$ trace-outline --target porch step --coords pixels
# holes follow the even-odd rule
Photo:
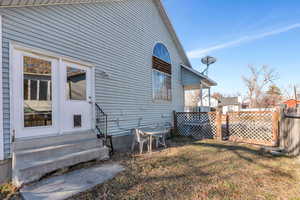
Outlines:
[[[13,150],[15,151],[26,150],[36,148],[40,148],[42,147],[54,145],[68,143],[82,140],[87,139],[96,139],[97,137],[93,130],[89,130],[91,131],[78,132],[67,134],[51,136],[39,138],[19,139],[16,140],[13,144]]]
[[[32,162],[32,160],[37,160],[41,161],[46,160],[52,157],[59,157],[64,155],[78,152],[94,148],[99,148],[103,147],[103,143],[102,140],[97,139],[93,138],[94,139],[88,139],[71,142],[49,146],[38,148],[29,149],[17,151],[15,152],[16,162],[18,166],[28,162]]]
[[[54,171],[60,169],[78,164],[96,159],[99,160],[105,160],[109,158],[108,149],[109,148],[104,147],[100,148],[95,148],[79,152],[69,154],[59,157],[55,158],[53,157],[46,160],[41,161],[37,160],[32,160],[32,162],[26,162],[21,165],[17,166],[14,170],[13,180],[14,184],[18,186],[38,180],[46,174]]]
[[[14,144],[13,161],[13,183],[17,186],[19,186],[38,180],[45,175],[56,170],[72,166],[77,164],[94,160],[105,160],[109,158],[109,151],[107,147],[103,146],[102,140],[98,139],[95,134],[85,133],[81,134],[83,135],[77,134],[57,136],[46,138],[18,141]]]
[[[76,164],[89,161],[91,160],[98,159],[98,160],[102,159],[104,160],[109,158],[108,155],[108,149],[105,147],[102,148],[96,148],[70,154],[55,158],[50,158],[47,160],[42,161],[34,160],[31,162],[27,162],[22,165],[16,167],[17,175],[16,179],[13,181],[16,182],[18,186],[19,185],[20,185],[32,182],[39,179],[47,173],[55,171],[55,170],[75,165]]]

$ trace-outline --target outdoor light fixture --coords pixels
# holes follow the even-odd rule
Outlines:
[[[201,72],[202,74],[207,76],[208,74],[208,70],[210,65],[215,63],[217,60],[216,58],[209,56],[207,56],[203,58],[202,57],[201,62],[206,65],[206,68]]]
[[[104,71],[101,71],[100,74],[101,78],[105,79],[109,79],[109,75]]]

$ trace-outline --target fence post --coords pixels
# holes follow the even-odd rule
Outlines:
[[[226,137],[228,141],[230,138],[229,122],[229,112],[227,112],[225,117],[226,123],[226,129],[225,127],[226,133]]]
[[[178,132],[177,121],[177,115],[175,110],[174,109],[173,113],[174,127],[174,131],[173,129],[174,133],[173,136],[176,136],[174,135],[178,136]]]
[[[278,108],[276,108],[276,112],[275,110],[272,114],[272,130],[273,140],[273,144],[274,146],[278,146],[279,142],[279,136],[278,138],[279,132],[279,114],[280,112]]]
[[[216,139],[221,140],[223,139],[222,130],[222,112],[221,110],[217,110],[216,113]]]
[[[284,107],[280,107],[279,114],[279,134],[278,138],[279,142],[278,141],[279,145],[279,146],[281,149],[285,149],[286,148],[285,145],[285,141],[286,135],[285,137],[286,132],[285,131],[287,127],[286,124],[287,118],[286,120],[284,109],[285,109]]]

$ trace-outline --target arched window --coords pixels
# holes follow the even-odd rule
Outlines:
[[[171,66],[171,62],[170,55],[166,47],[166,46],[161,43],[157,43],[154,48],[153,53],[152,59],[153,77],[153,99],[155,100],[159,100],[170,101],[172,100],[171,83],[171,77],[172,73]]]
[[[170,64],[171,64],[171,61],[169,53],[167,49],[162,43],[159,43],[155,45],[153,53],[153,57],[154,55],[155,57],[160,59]]]

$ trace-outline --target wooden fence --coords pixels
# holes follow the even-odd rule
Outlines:
[[[276,146],[278,142],[278,134],[279,114],[278,112],[266,111],[244,111],[242,112],[229,112],[227,115],[227,127],[228,139],[231,141],[242,142],[262,145],[269,146]]]
[[[286,109],[282,108],[281,112],[280,121],[280,148],[286,153],[291,156],[299,156],[300,154],[300,108],[290,109]]]
[[[274,112],[270,111],[234,112],[230,112],[223,116],[218,110],[217,112],[211,112],[207,113],[199,112],[174,112],[174,124],[176,133],[182,136],[191,136],[198,139],[211,139],[216,138],[223,139],[227,139],[231,141],[242,142],[256,144],[268,146],[276,146],[278,142],[279,118],[279,112],[277,111]]]
[[[212,139],[217,137],[221,135],[220,132],[219,125],[217,125],[221,123],[221,116],[219,113],[215,112],[174,112],[174,120],[175,130],[179,135],[184,136],[191,136],[198,139]]]

